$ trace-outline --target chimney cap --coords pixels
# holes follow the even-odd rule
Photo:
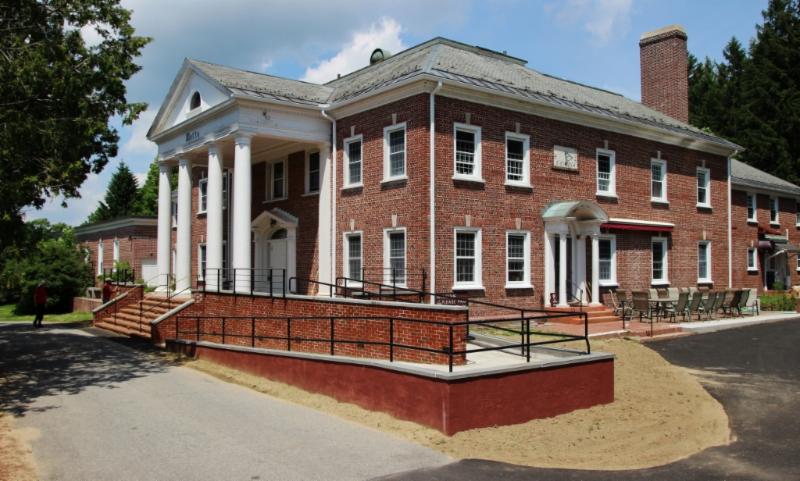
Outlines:
[[[640,38],[640,43],[645,42],[652,39],[655,37],[663,38],[672,36],[668,34],[674,34],[683,38],[687,38],[686,31],[682,25],[677,24],[673,24],[654,30],[647,32],[642,34]]]

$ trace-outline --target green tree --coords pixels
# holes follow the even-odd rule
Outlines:
[[[119,0],[2,0],[0,6],[0,151],[0,231],[20,226],[21,208],[30,205],[40,208],[48,197],[63,195],[65,199],[79,196],[78,189],[90,172],[100,172],[109,160],[117,154],[119,137],[116,129],[109,125],[110,118],[119,118],[125,126],[131,124],[146,107],[145,103],[132,103],[127,101],[125,82],[141,68],[133,61],[150,39],[134,35],[130,20],[130,12],[119,5]],[[81,28],[94,28],[101,41],[95,45],[87,45],[81,34]]]
[[[154,161],[150,164],[145,181],[139,191],[135,211],[136,215],[149,216],[156,216],[158,208],[158,195],[159,173],[159,167],[157,161]]]
[[[89,217],[87,222],[90,223],[100,222],[117,218],[136,214],[136,210],[139,198],[139,189],[137,180],[125,163],[121,162],[117,170],[112,176],[107,189],[104,200],[99,203],[98,207]]]

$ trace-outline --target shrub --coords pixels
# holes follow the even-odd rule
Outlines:
[[[791,295],[784,293],[777,293],[773,294],[765,294],[760,297],[761,309],[768,311],[794,311],[796,306],[796,300]]]
[[[772,289],[770,290],[779,291],[784,291],[785,289],[785,285],[782,281],[778,280],[776,280],[773,284]]]

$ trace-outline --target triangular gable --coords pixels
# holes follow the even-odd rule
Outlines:
[[[230,90],[197,68],[190,60],[186,59],[173,82],[147,134],[148,138],[185,121],[227,100],[232,96]],[[195,92],[200,94],[201,105],[199,109],[190,110],[190,102]]]

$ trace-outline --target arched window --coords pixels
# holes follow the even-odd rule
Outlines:
[[[195,91],[192,96],[191,98],[190,105],[190,110],[193,110],[200,107],[201,103],[201,98],[199,92]]]
[[[272,234],[271,239],[273,240],[282,239],[286,239],[287,237],[287,230],[285,229],[279,229]]]

